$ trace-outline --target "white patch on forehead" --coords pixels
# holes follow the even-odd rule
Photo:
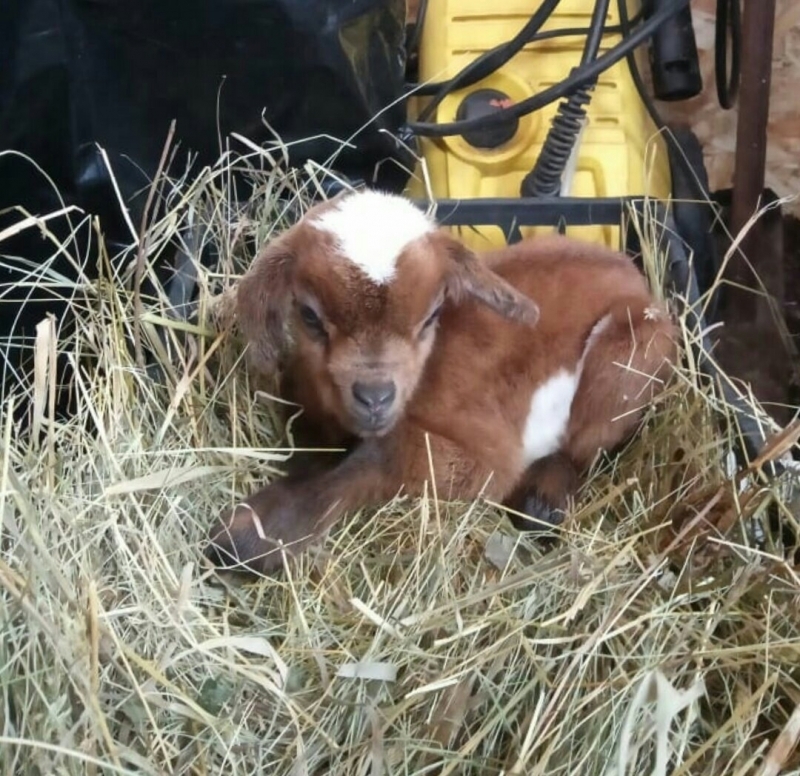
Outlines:
[[[329,232],[335,238],[338,250],[358,267],[375,283],[382,284],[389,282],[394,276],[399,255],[409,243],[435,230],[436,225],[427,215],[404,197],[373,191],[365,191],[349,195],[310,223],[314,228]]]
[[[523,459],[526,466],[559,450],[569,422],[572,404],[581,376],[586,356],[611,321],[609,314],[596,323],[586,340],[583,352],[574,371],[563,369],[559,370],[536,389],[533,393],[522,434]]]

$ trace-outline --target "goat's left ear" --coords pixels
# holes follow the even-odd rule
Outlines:
[[[287,241],[286,235],[282,235],[264,246],[238,284],[236,294],[236,311],[242,333],[249,344],[248,359],[257,370],[267,375],[274,373],[279,367],[286,344],[285,328],[291,306],[291,282],[294,264],[294,255]]]
[[[539,309],[535,302],[515,288],[491,269],[473,252],[457,240],[441,231],[435,237],[450,265],[448,273],[448,293],[457,300],[469,295],[489,307],[505,318],[533,325],[539,320]]]

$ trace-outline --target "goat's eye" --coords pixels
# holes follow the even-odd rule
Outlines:
[[[309,306],[301,303],[298,307],[300,317],[306,327],[316,333],[320,334],[325,332],[324,326],[322,321],[318,314]]]
[[[440,317],[443,307],[443,302],[440,302],[434,309],[426,319],[423,324],[421,331],[425,331],[431,327],[436,321]]]

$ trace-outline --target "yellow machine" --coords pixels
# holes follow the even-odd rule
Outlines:
[[[591,198],[637,196],[668,199],[671,192],[670,166],[665,142],[655,128],[639,96],[624,58],[598,76],[572,156],[562,178],[560,195]],[[438,138],[420,137],[422,160],[410,185],[410,195],[421,198],[479,199],[519,197],[522,180],[532,170],[541,152],[558,106],[558,101],[520,118],[513,136],[494,147],[476,147],[460,135]],[[419,83],[447,81],[482,54],[515,37],[539,0],[429,0],[419,48]],[[457,121],[465,98],[478,90],[495,90],[505,104],[516,104],[562,81],[580,62],[586,36],[557,34],[567,28],[589,28],[595,0],[562,0],[540,29],[542,33],[554,32],[554,37],[529,43],[500,68],[477,83],[446,95],[430,120],[440,123]],[[467,227],[454,227],[462,240],[477,249],[505,244],[506,237],[498,226],[477,223]],[[619,248],[620,228],[612,225],[569,226],[568,233]],[[598,51],[600,55],[622,39],[620,32],[604,33]],[[605,28],[619,28],[620,21],[615,1],[609,7]],[[423,110],[428,99],[419,96],[411,106],[412,113]],[[521,234],[526,236],[545,227],[522,227]],[[629,2],[631,16],[638,12],[638,2]]]

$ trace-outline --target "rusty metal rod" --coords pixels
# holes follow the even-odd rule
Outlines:
[[[776,0],[745,0],[742,21],[741,79],[740,83],[731,214],[731,232],[735,237],[757,210],[764,187],[768,122]],[[757,246],[760,227],[756,222],[740,245],[740,252],[732,256],[726,273],[729,281],[753,288],[755,279],[743,256],[748,258],[755,271],[759,272]],[[737,318],[756,318],[757,296],[752,292],[731,288],[726,293],[728,297],[728,310],[735,311]]]

